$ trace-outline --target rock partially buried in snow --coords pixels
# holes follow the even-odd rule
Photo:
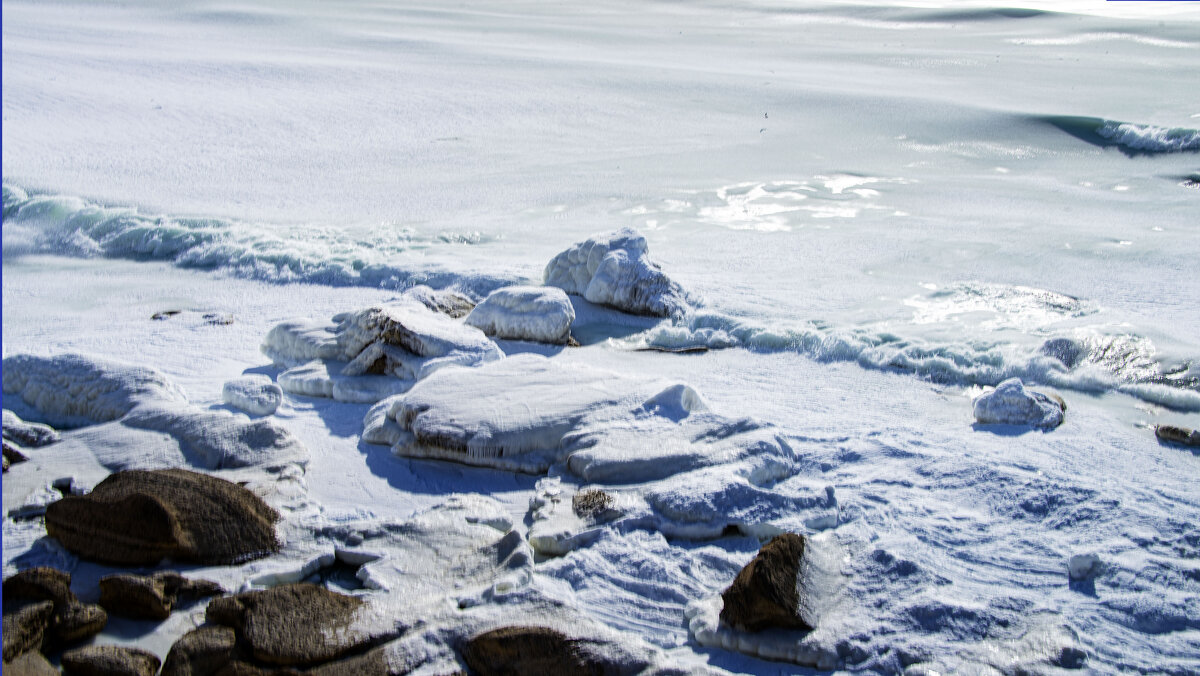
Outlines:
[[[995,389],[976,398],[973,406],[975,419],[980,424],[997,424],[1024,425],[1048,430],[1059,426],[1063,421],[1065,407],[1061,399],[1056,399],[1041,393],[1028,390],[1018,377],[1001,382]]]
[[[1155,428],[1156,437],[1160,440],[1194,447],[1200,447],[1200,430],[1194,430],[1187,428],[1165,425],[1160,425]]]
[[[204,563],[234,563],[266,555],[279,547],[274,528],[278,514],[250,491],[224,480],[185,470],[173,469],[150,471],[132,470],[113,474],[99,484],[87,496],[67,497],[49,506],[45,516],[47,532],[72,552],[86,559],[125,565],[154,565],[165,557]]]
[[[462,648],[463,657],[472,671],[480,676],[506,676],[512,674],[553,674],[565,676],[587,676],[623,673],[624,660],[612,660],[605,654],[607,646],[602,642],[570,638],[556,630],[545,627],[510,626],[491,630],[470,638]]]
[[[3,413],[3,438],[25,447],[40,447],[57,442],[60,438],[58,433],[52,428],[46,425],[24,421],[12,411],[5,409]]]
[[[446,315],[452,318],[459,319],[469,314],[475,306],[471,299],[460,293],[446,289],[436,290],[424,285],[418,285],[404,292],[403,296],[418,301],[429,309]]]
[[[544,284],[559,287],[568,293],[580,295],[590,302],[611,306],[629,313],[665,317],[682,313],[688,307],[683,290],[663,273],[657,264],[649,260],[645,238],[632,229],[627,228],[615,232],[597,235],[575,245],[555,256],[548,264],[544,273]]]
[[[521,340],[553,344],[565,344],[569,342],[571,325],[575,317],[574,309],[564,290],[552,287],[517,286],[502,288],[494,291],[486,298],[467,316],[465,323],[475,327],[494,338]]]
[[[1094,554],[1077,554],[1070,557],[1068,564],[1068,571],[1070,580],[1082,581],[1090,579],[1094,577],[1101,572],[1102,564],[1100,557]]]
[[[62,655],[62,662],[66,673],[82,676],[112,676],[118,674],[122,676],[155,676],[161,662],[155,654],[136,648],[108,645],[104,646],[88,646],[69,651]]]
[[[138,619],[166,620],[177,603],[221,594],[225,591],[216,583],[206,580],[190,580],[173,571],[161,571],[148,576],[121,574],[106,576],[100,580],[100,605],[114,615]]]
[[[282,401],[282,391],[280,387],[271,381],[269,377],[261,375],[252,375],[243,377],[224,383],[222,394],[224,403],[254,415],[273,415]]]
[[[724,605],[719,618],[730,626],[741,630],[754,632],[769,628],[809,630],[815,627],[817,620],[808,597],[805,553],[807,541],[802,535],[786,533],[772,539],[737,576],[731,585],[722,595]]]

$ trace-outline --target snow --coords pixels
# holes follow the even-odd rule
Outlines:
[[[59,434],[49,426],[24,421],[11,410],[3,409],[3,435],[4,439],[13,441],[21,446],[40,447],[59,441]]]
[[[688,307],[683,290],[663,273],[658,265],[649,259],[647,239],[634,230],[626,228],[615,232],[595,235],[570,247],[557,255],[547,264],[543,278],[545,285],[559,287],[568,293],[580,295],[591,302],[611,306],[629,313],[664,317],[682,313]]]
[[[222,398],[225,403],[253,415],[265,416],[274,414],[282,401],[282,391],[280,387],[272,382],[269,377],[261,375],[252,375],[225,382],[222,388]]]
[[[976,398],[973,403],[975,420],[982,425],[1002,424],[1007,425],[1024,425],[1045,429],[1052,429],[1062,424],[1065,406],[1060,400],[1055,400],[1046,395],[1026,389],[1020,379],[1014,378],[1000,383],[995,389]]]
[[[558,288],[520,286],[497,289],[474,308],[464,321],[467,325],[476,327],[494,338],[531,341],[554,344],[566,344],[570,337],[571,324],[575,317],[575,311],[566,294]]]

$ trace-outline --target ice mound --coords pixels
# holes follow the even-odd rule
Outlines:
[[[276,364],[287,369],[277,379],[283,390],[295,394],[326,397],[348,402],[371,403],[408,389],[417,380],[446,365],[471,366],[503,358],[501,350],[479,330],[456,321],[410,298],[395,303],[369,307],[335,316],[331,324],[300,318],[281,323],[268,332],[261,349]]]
[[[554,344],[565,344],[569,342],[571,325],[575,317],[574,309],[565,292],[555,287],[518,286],[499,289],[488,295],[466,318],[465,323],[481,330],[486,334],[495,338],[530,341]]]
[[[615,232],[597,235],[577,244],[555,256],[545,268],[544,281],[545,285],[558,287],[571,294],[581,295],[590,302],[611,306],[630,313],[663,317],[681,314],[688,306],[683,290],[663,273],[657,264],[649,260],[645,238],[632,229],[627,228]]]
[[[1061,400],[1056,400],[1046,395],[1026,389],[1020,379],[1012,378],[1001,383],[992,391],[977,397],[974,402],[974,417],[979,424],[995,424],[1026,425],[1047,430],[1055,428],[1063,422],[1064,406]]]
[[[264,416],[274,414],[282,400],[282,391],[280,387],[272,382],[269,377],[261,375],[250,375],[226,382],[221,390],[224,403],[254,415]]]

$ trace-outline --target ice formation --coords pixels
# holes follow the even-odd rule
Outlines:
[[[568,293],[580,295],[591,302],[611,306],[630,313],[664,317],[680,314],[689,306],[681,287],[666,276],[649,258],[645,238],[632,229],[626,228],[615,232],[596,235],[556,255],[545,268],[544,284],[561,288]]]
[[[570,337],[571,325],[575,317],[574,309],[565,292],[558,288],[518,286],[499,289],[493,292],[472,310],[465,320],[466,324],[478,328],[488,335],[499,339],[523,340],[555,344],[566,344]]]
[[[280,387],[272,382],[269,377],[261,375],[249,375],[227,382],[223,385],[222,394],[224,403],[254,415],[264,416],[274,414],[282,401],[282,391]]]
[[[1053,429],[1063,422],[1064,406],[1062,402],[1043,394],[1026,389],[1020,379],[1014,378],[1000,383],[995,389],[976,398],[973,405],[975,419],[980,424],[994,424],[1025,425],[1045,429]]]

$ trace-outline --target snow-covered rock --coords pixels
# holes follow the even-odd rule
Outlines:
[[[282,391],[280,387],[271,381],[269,377],[262,375],[248,375],[224,383],[222,393],[224,403],[249,413],[262,416],[274,414],[282,400]]]
[[[1064,406],[1061,402],[1044,394],[1026,389],[1019,378],[1011,378],[999,384],[995,389],[976,398],[973,407],[975,420],[981,424],[996,424],[1025,425],[1045,429],[1053,429],[1063,422]]]
[[[443,289],[436,289],[423,285],[418,285],[405,291],[402,296],[415,300],[431,310],[436,311],[456,319],[461,318],[469,314],[475,305],[467,296],[451,290]]]
[[[3,438],[25,447],[38,447],[47,445],[58,441],[60,436],[54,429],[46,425],[24,421],[11,410],[3,409]]]
[[[634,230],[626,228],[615,232],[596,235],[556,255],[545,268],[544,281],[546,285],[561,288],[568,293],[580,295],[591,302],[611,306],[630,313],[665,317],[681,313],[688,306],[682,288],[666,276],[648,257],[646,239]]]
[[[486,334],[495,338],[530,341],[554,344],[566,344],[570,336],[570,330],[575,314],[572,304],[563,290],[553,287],[516,286],[499,289],[493,292],[471,311],[464,322],[481,330]]]

